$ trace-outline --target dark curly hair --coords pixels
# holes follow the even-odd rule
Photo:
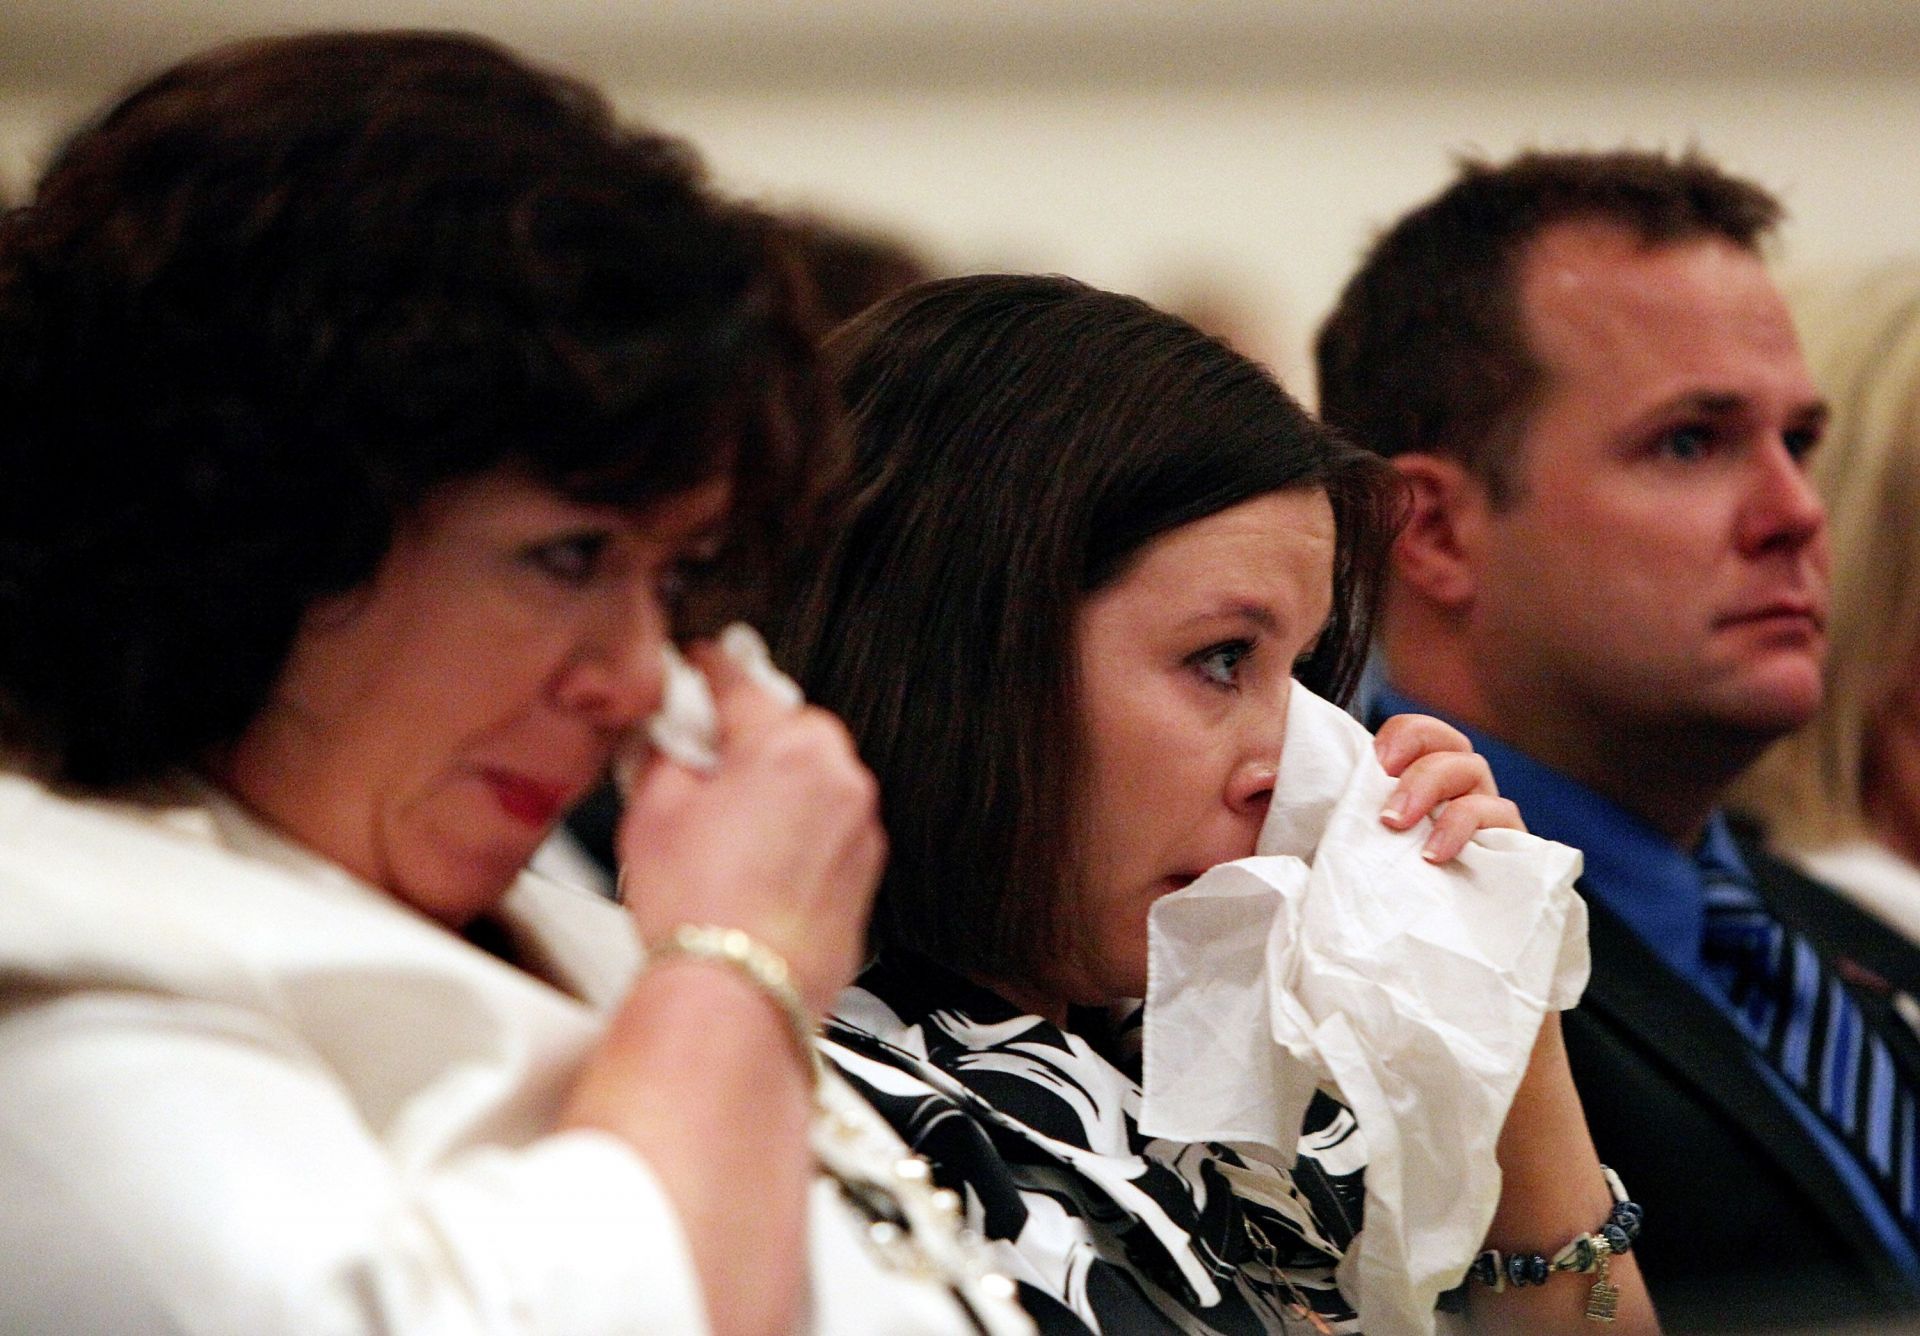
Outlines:
[[[1383,232],[1352,276],[1316,337],[1319,407],[1323,420],[1385,456],[1417,452],[1448,455],[1468,465],[1500,506],[1515,501],[1515,454],[1523,422],[1542,386],[1543,372],[1528,343],[1519,298],[1520,262],[1531,242],[1556,224],[1589,220],[1621,227],[1649,248],[1714,237],[1753,252],[1779,221],[1782,206],[1762,187],[1727,173],[1697,151],[1673,157],[1654,151],[1624,149],[1604,152],[1528,151],[1501,165],[1464,159],[1453,184]]]
[[[1135,299],[1055,277],[983,275],[924,284],[885,300],[836,334],[829,346],[849,415],[856,461],[828,555],[790,605],[779,648],[812,697],[843,716],[880,785],[891,850],[871,929],[876,946],[916,951],[966,972],[1014,978],[1046,969],[1069,944],[1083,758],[1073,634],[1084,599],[1122,577],[1156,537],[1255,497],[1293,489],[1325,491],[1337,521],[1332,619],[1298,675],[1320,693],[1342,698],[1356,682],[1403,492],[1392,468],[1313,421],[1262,368],[1184,321]]]
[[[395,525],[445,483],[511,469],[579,500],[643,508],[716,476],[734,483],[734,585],[744,585],[797,539],[835,457],[832,403],[782,243],[766,218],[709,194],[692,153],[677,141],[620,128],[596,93],[470,37],[423,33],[336,33],[237,44],[185,62],[140,87],[75,136],[54,159],[33,199],[0,225],[0,723],[0,746],[52,779],[102,789],[151,778],[236,738],[265,702],[308,604],[367,582],[388,549]]]

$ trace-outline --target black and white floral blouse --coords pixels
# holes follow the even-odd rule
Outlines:
[[[1138,1131],[1137,1024],[1114,1025],[1101,1013],[1075,1013],[1066,1031],[921,958],[877,962],[842,997],[827,1028],[825,1051],[912,1147],[931,1161],[937,1181],[962,1195],[969,1222],[986,1238],[993,1264],[1019,1283],[1021,1298],[1043,1333],[1231,1333],[1359,1330],[1351,1306],[1335,1285],[1334,1269],[1362,1222],[1364,1150],[1351,1114],[1331,1098],[1317,1097],[1307,1116],[1295,1166],[1289,1172],[1253,1147],[1147,1139]]]

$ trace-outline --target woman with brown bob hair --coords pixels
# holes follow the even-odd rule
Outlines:
[[[883,848],[871,781],[835,720],[762,691],[746,666],[706,643],[688,650],[712,681],[719,727],[714,765],[698,775],[662,757],[639,767],[618,842],[627,907],[524,871],[537,846],[661,704],[668,649],[704,570],[740,594],[794,547],[840,460],[828,393],[783,256],[765,219],[713,196],[682,144],[618,126],[595,93],[467,37],[337,33],[246,44],[187,61],[135,90],[63,148],[31,201],[0,223],[0,1172],[0,1329],[27,1332],[906,1332],[1021,1331],[897,1139],[843,1084],[818,1074],[810,1020],[854,973]]]
[[[1400,496],[1390,468],[1313,422],[1258,365],[1148,304],[1056,277],[981,276],[926,284],[887,300],[838,334],[831,348],[855,432],[856,466],[828,560],[795,600],[782,645],[810,695],[843,717],[879,781],[891,848],[872,923],[876,959],[836,1007],[833,1056],[967,1205],[1043,1332],[1356,1330],[1334,1272],[1358,1227],[1365,1154],[1350,1113],[1323,1094],[1308,1113],[1293,1170],[1251,1147],[1157,1141],[1140,1134],[1138,1069],[1126,1004],[1147,994],[1148,909],[1216,864],[1250,855],[1272,796],[1293,680],[1338,700],[1355,686]],[[1550,1019],[1500,1140],[1506,1183],[1491,1247],[1555,1247],[1607,1215],[1607,1194]],[[1383,727],[1375,750],[1400,785],[1382,820],[1403,829],[1441,805],[1425,854],[1447,862],[1480,827],[1520,823],[1464,740],[1438,721],[1408,716]],[[1479,1320],[1526,1330],[1581,1330],[1585,1286],[1541,1286],[1474,1298]],[[1630,1329],[1652,1324],[1630,1257],[1613,1269]]]

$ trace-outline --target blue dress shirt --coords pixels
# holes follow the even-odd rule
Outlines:
[[[1461,729],[1488,763],[1502,794],[1518,806],[1531,833],[1581,849],[1585,862],[1580,889],[1618,917],[1706,1001],[1733,1020],[1733,1006],[1707,972],[1702,956],[1705,899],[1702,874],[1696,859],[1703,856],[1745,874],[1746,867],[1723,814],[1712,815],[1699,851],[1684,851],[1633,814],[1513,747],[1405,696],[1383,682],[1370,699],[1368,716],[1376,722],[1390,715],[1410,712],[1434,715]],[[1920,1282],[1920,1257],[1853,1154],[1802,1096],[1756,1052],[1751,1064],[1818,1143],[1889,1250],[1915,1280]]]

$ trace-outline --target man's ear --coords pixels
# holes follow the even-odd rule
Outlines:
[[[1470,605],[1477,591],[1478,561],[1489,506],[1485,489],[1463,464],[1446,456],[1411,452],[1394,457],[1392,462],[1408,483],[1412,499],[1407,522],[1394,544],[1393,563],[1396,579],[1411,593],[1438,607],[1455,612]]]

